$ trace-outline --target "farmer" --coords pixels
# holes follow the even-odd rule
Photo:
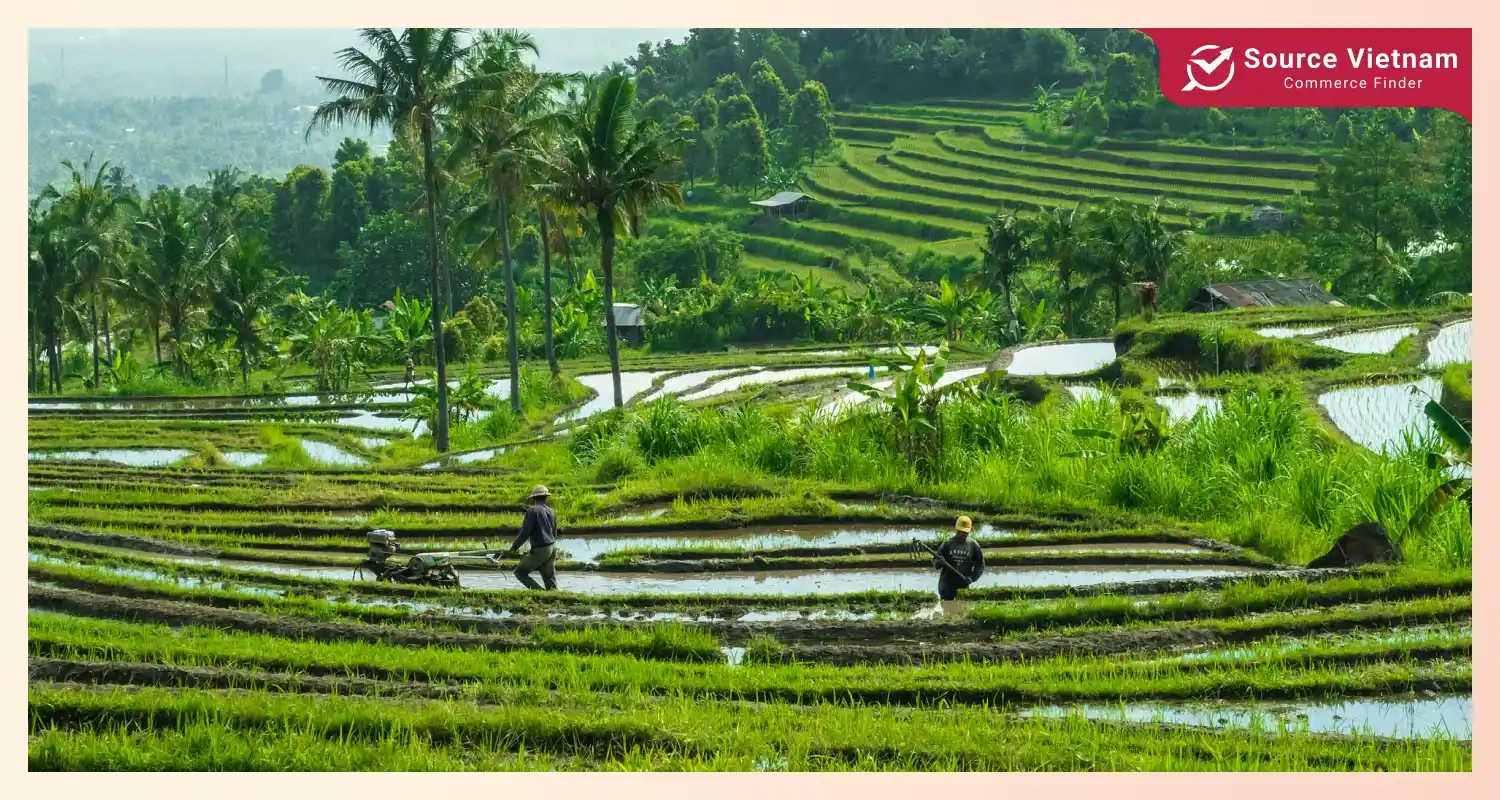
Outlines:
[[[968,538],[972,528],[972,520],[966,516],[961,516],[956,520],[954,536],[939,547],[933,564],[940,572],[938,591],[941,600],[956,600],[958,590],[969,586],[981,577],[984,566],[982,551],[976,542]]]
[[[513,574],[529,589],[541,589],[529,574],[534,571],[540,571],[546,590],[556,590],[555,566],[556,514],[548,504],[550,493],[546,486],[536,486],[526,500],[531,504],[525,514],[518,536],[509,550],[509,554],[517,554],[522,544],[529,540],[531,548],[521,559]]]

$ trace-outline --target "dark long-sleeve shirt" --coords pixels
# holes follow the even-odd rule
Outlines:
[[[554,510],[549,506],[537,504],[526,511],[519,533],[513,544],[512,549],[519,549],[522,544],[529,540],[533,549],[554,544],[556,540],[557,519]]]
[[[984,563],[981,547],[970,537],[961,541],[955,537],[946,541],[938,550],[939,555],[965,575],[971,583],[978,580],[983,573]],[[948,568],[938,565],[945,578],[952,577]]]

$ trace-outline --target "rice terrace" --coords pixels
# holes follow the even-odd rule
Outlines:
[[[307,74],[277,70],[216,105],[214,136],[159,101],[89,99],[32,71],[29,247],[29,764],[31,771],[864,770],[1001,771],[1471,771],[1472,528],[1471,131],[1464,119],[1432,109],[1190,109],[1161,98],[1151,40],[1130,29],[699,29],[621,50],[582,75],[555,70],[530,32],[361,28]],[[115,148],[101,131],[124,119],[135,137]],[[320,163],[264,164],[256,159],[315,151]]]

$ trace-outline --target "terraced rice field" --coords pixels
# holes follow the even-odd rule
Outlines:
[[[1312,570],[1277,558],[1218,527],[1115,510],[1009,506],[973,497],[909,496],[852,482],[758,477],[727,481],[706,461],[696,471],[605,479],[546,460],[567,449],[544,439],[565,426],[583,430],[608,404],[608,377],[578,369],[591,394],[515,441],[425,461],[392,461],[406,434],[378,440],[346,419],[398,410],[363,406],[281,426],[307,457],[331,447],[360,463],[286,466],[275,447],[259,465],[208,468],[183,461],[35,458],[29,468],[29,762],[32,770],[1278,770],[1472,770],[1472,578],[1469,568],[1415,563]],[[846,382],[869,368],[860,348],[823,345],[705,357],[655,357],[626,364],[625,392],[634,406],[672,396],[685,403],[744,402],[822,408],[849,400]],[[561,516],[557,592],[524,592],[511,574],[515,559],[455,556],[461,589],[378,582],[358,572],[369,529],[396,529],[407,551],[503,550],[520,522],[519,497],[545,480]],[[32,413],[32,451],[183,450],[185,431],[204,432],[227,453],[255,453],[264,419],[244,425],[200,407],[163,420],[160,407],[98,419],[60,409]],[[1076,377],[1150,364],[1108,342],[1039,343],[1004,354],[958,354],[943,380],[989,388],[993,378],[1030,381],[1084,403],[1114,402],[1114,379]],[[935,598],[936,570],[912,542],[939,543],[960,513],[973,517],[987,570],[956,602]],[[1399,355],[1341,353],[1332,374],[1400,372],[1434,383],[1421,366],[1454,353],[1454,318],[1422,318],[1416,345]],[[1188,437],[1216,413],[1231,376],[1163,373],[1146,392]],[[1386,412],[1396,401],[1335,382],[1321,397],[1332,424],[1360,443],[1410,426]],[[1294,329],[1308,343],[1307,321],[1245,317],[1253,329]],[[1343,333],[1392,326],[1384,318],[1330,326]]]
[[[834,263],[861,246],[912,253],[923,246],[954,255],[975,255],[984,222],[1004,205],[1026,213],[1117,199],[1146,204],[1159,197],[1179,209],[1165,214],[1170,223],[1185,228],[1210,213],[1284,203],[1296,190],[1309,191],[1320,155],[1292,151],[1112,141],[1077,151],[1027,140],[1019,123],[1027,112],[1025,103],[996,102],[992,107],[933,104],[871,106],[838,115],[836,134],[844,144],[843,162],[812,168],[803,187],[823,206],[817,219],[789,224],[774,232],[758,231],[747,244],[752,268],[819,277],[831,286],[858,287]],[[737,218],[735,228],[750,216],[745,208],[721,208]],[[794,242],[802,251],[785,248]]]

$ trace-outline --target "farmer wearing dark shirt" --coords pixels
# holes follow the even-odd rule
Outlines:
[[[956,520],[954,536],[940,546],[937,552],[940,558],[934,560],[934,565],[940,572],[938,591],[941,600],[955,600],[959,589],[966,588],[979,579],[983,572],[984,565],[982,552],[977,543],[968,538],[973,526],[969,517],[961,516]]]
[[[527,498],[531,505],[526,512],[518,536],[510,549],[511,554],[517,553],[524,542],[530,541],[530,549],[521,559],[513,574],[529,589],[542,589],[529,574],[534,571],[540,571],[546,590],[556,590],[555,566],[556,514],[548,504],[550,493],[546,486],[536,486]]]

